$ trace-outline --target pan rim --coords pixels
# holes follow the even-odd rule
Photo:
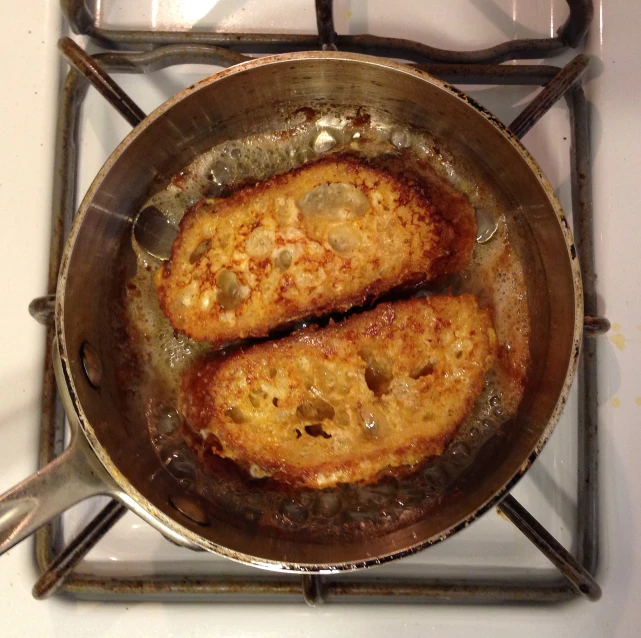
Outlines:
[[[122,491],[114,495],[136,513],[158,527],[176,530],[190,544],[241,563],[274,571],[304,573],[332,573],[362,569],[390,562],[418,552],[445,539],[476,520],[508,494],[539,455],[555,428],[563,409],[577,369],[583,330],[583,295],[581,275],[573,239],[561,207],[548,180],[536,161],[512,132],[493,115],[463,92],[425,72],[393,61],[366,55],[349,53],[312,51],[262,57],[230,67],[208,77],[183,90],[162,104],[150,114],[123,139],[109,157],[94,179],[80,205],[64,249],[57,285],[55,318],[59,352],[67,386],[78,422],[94,453]],[[65,294],[69,266],[75,243],[87,210],[110,170],[138,136],[172,107],[200,90],[229,76],[250,71],[255,68],[272,65],[280,65],[307,59],[336,60],[378,66],[408,75],[435,86],[471,107],[499,132],[521,156],[543,189],[554,211],[565,242],[573,283],[575,312],[571,354],[558,399],[546,426],[534,447],[515,474],[489,499],[457,523],[436,535],[403,549],[381,556],[337,563],[319,564],[297,563],[266,559],[236,551],[208,540],[187,528],[158,509],[136,489],[118,469],[98,439],[80,403],[71,370],[65,335]]]

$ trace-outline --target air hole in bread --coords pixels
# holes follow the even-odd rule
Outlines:
[[[226,310],[233,310],[244,300],[243,293],[236,274],[232,271],[222,268],[216,276],[216,283],[220,289],[217,296],[218,303]]]
[[[327,433],[323,428],[322,423],[317,423],[309,425],[304,427],[306,433],[311,436],[314,437],[322,436],[323,438],[327,439],[331,438],[331,434]]]
[[[246,419],[245,415],[241,409],[236,406],[234,406],[225,411],[225,415],[232,419],[235,423],[239,424],[244,423]]]
[[[200,260],[208,251],[210,248],[212,243],[210,239],[201,241],[191,254],[189,258],[189,263],[194,264]]]
[[[379,364],[379,362],[373,361],[366,367],[365,374],[365,380],[369,389],[377,395],[385,394],[389,391],[391,383],[393,379],[393,375],[387,367]]]
[[[391,362],[378,353],[374,353],[369,347],[364,347],[359,352],[359,356],[364,360],[367,365],[365,372],[365,380],[368,387],[373,393],[379,396],[388,393],[394,377]]]
[[[432,362],[428,362],[428,363],[410,373],[410,377],[415,380],[419,378],[433,374],[434,370],[434,365]]]
[[[298,405],[296,412],[300,419],[307,420],[314,420],[333,419],[335,415],[334,407],[330,403],[319,398],[313,398]]]

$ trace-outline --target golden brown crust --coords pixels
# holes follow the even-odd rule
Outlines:
[[[461,270],[470,260],[476,229],[474,212],[467,199],[437,179],[425,188],[352,157],[338,156],[320,161],[237,192],[225,199],[202,200],[185,215],[169,261],[157,272],[156,285],[161,307],[175,329],[193,338],[218,344],[238,338],[266,336],[273,328],[305,317],[346,310],[399,286],[418,283]]]
[[[389,303],[324,328],[302,330],[282,340],[265,343],[239,351],[223,359],[205,359],[184,373],[179,406],[189,428],[207,442],[214,453],[233,460],[255,477],[271,477],[291,485],[324,488],[343,482],[372,482],[384,468],[416,464],[429,456],[440,454],[459,425],[466,418],[483,387],[486,372],[492,367],[496,353],[496,340],[488,310],[480,309],[474,295],[440,296]]]

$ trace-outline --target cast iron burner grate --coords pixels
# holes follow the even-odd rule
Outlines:
[[[564,96],[570,113],[572,208],[575,241],[583,279],[585,316],[583,345],[577,380],[579,396],[578,436],[577,549],[574,558],[509,494],[498,507],[559,569],[559,578],[553,583],[488,582],[477,580],[413,579],[345,581],[338,576],[303,575],[300,581],[230,577],[114,578],[73,573],[73,568],[127,510],[113,501],[58,555],[61,520],[57,518],[36,533],[37,562],[43,573],[32,592],[39,599],[58,591],[79,597],[97,599],[144,597],[180,599],[211,599],[223,602],[236,599],[289,601],[303,598],[311,606],[326,601],[353,602],[385,601],[478,603],[553,602],[571,599],[580,593],[593,600],[600,598],[600,588],[591,576],[596,570],[598,555],[598,464],[596,376],[597,362],[595,335],[608,330],[608,320],[597,316],[594,264],[588,106],[579,82],[588,64],[587,56],[579,55],[563,68],[545,65],[499,65],[507,60],[547,58],[579,46],[588,30],[593,13],[592,0],[567,0],[571,13],[554,38],[509,41],[484,50],[465,52],[437,49],[417,42],[369,35],[339,35],[335,33],[331,0],[316,0],[317,35],[120,30],[98,28],[91,1],[69,0],[61,4],[74,32],[85,35],[106,51],[90,57],[68,39],[61,40],[60,47],[72,66],[66,78],[60,101],[56,145],[48,296],[35,300],[30,307],[32,315],[47,326],[47,348],[45,357],[39,461],[41,468],[58,455],[64,447],[65,417],[57,393],[52,363],[54,297],[62,252],[76,209],[75,197],[78,163],[78,139],[79,112],[89,86],[86,77],[134,127],[145,115],[103,71],[142,74],[180,64],[214,64],[229,66],[251,59],[247,53],[273,53],[315,49],[360,52],[401,59],[448,82],[460,84],[535,85],[545,87],[509,126],[521,138],[557,100]]]

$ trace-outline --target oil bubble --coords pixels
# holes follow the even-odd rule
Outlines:
[[[340,511],[342,507],[342,501],[340,496],[334,492],[323,492],[317,496],[312,507],[312,514],[315,516],[329,519],[337,515]]]
[[[181,481],[192,481],[196,477],[197,471],[197,463],[190,453],[182,444],[178,444],[162,449],[160,453],[161,460],[169,473],[177,479]]]
[[[229,182],[231,173],[229,165],[224,162],[220,161],[216,162],[211,170],[211,176],[214,182],[222,186]]]
[[[405,148],[409,147],[411,143],[411,139],[410,134],[406,130],[400,129],[395,129],[391,135],[391,141],[392,145],[399,149]]]
[[[172,434],[178,428],[181,423],[181,419],[176,409],[168,407],[161,406],[158,411],[158,416],[156,422],[156,430],[162,435]]]
[[[498,221],[492,212],[483,209],[476,209],[477,233],[476,238],[476,242],[480,244],[485,244],[495,237],[498,230]]]
[[[299,524],[304,522],[308,517],[308,511],[292,498],[281,502],[279,509],[280,513],[290,522]]]
[[[397,485],[391,482],[381,482],[379,483],[363,487],[360,494],[362,501],[377,507],[383,507],[389,505],[393,500],[397,493]]]
[[[320,154],[326,152],[335,146],[337,142],[335,138],[327,131],[323,130],[318,134],[313,143],[312,147],[315,152]]]

